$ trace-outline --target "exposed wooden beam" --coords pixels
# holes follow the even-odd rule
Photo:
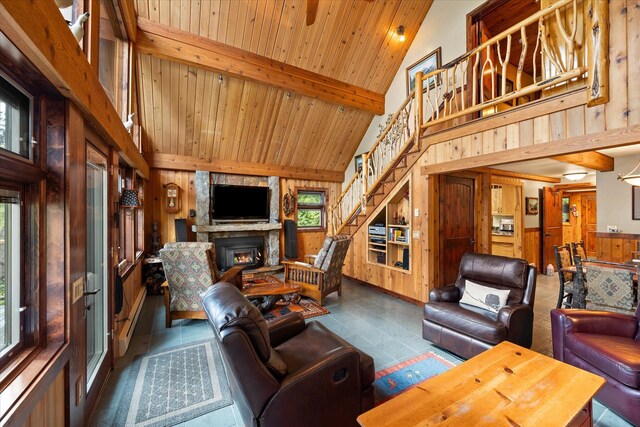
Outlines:
[[[591,182],[589,183],[580,183],[562,184],[553,186],[554,190],[569,191],[585,191],[592,190],[596,189],[596,182]]]
[[[119,0],[119,5],[121,12],[127,35],[130,41],[135,43],[137,39],[137,25],[134,4],[134,0]]]
[[[138,52],[199,68],[204,68],[245,79],[251,80],[310,97],[333,103],[371,112],[377,115],[384,114],[384,95],[306,70],[277,61],[165,25],[138,17],[137,47]]]
[[[245,175],[270,176],[278,176],[284,178],[303,179],[333,182],[344,182],[344,172],[339,171],[299,168],[277,165],[217,159],[211,160],[196,157],[159,153],[144,153],[145,158],[151,168],[173,170],[196,171],[196,170]]]
[[[605,131],[536,145],[517,148],[456,160],[423,166],[421,168],[421,175],[437,174],[522,161],[546,158],[562,155],[636,144],[640,143],[640,124],[628,127]]]
[[[471,135],[498,127],[516,123],[525,120],[569,109],[586,103],[585,89],[581,88],[573,92],[547,99],[541,100],[518,107],[516,110],[509,110],[482,118],[475,120],[467,125],[451,127],[447,126],[434,126],[434,128],[428,128],[425,133],[421,138],[422,142],[430,145],[453,139]]]
[[[54,2],[47,0],[24,1],[0,0],[0,29],[59,91],[77,105],[90,125],[96,129],[106,141],[120,152],[121,157],[143,177],[148,178],[149,168],[124,127],[123,123],[86,58],[61,15]]]
[[[320,0],[307,0],[306,21],[306,25],[309,26],[313,24],[315,22],[318,9],[319,1]]]
[[[561,162],[568,163],[587,168],[602,172],[614,171],[614,160],[613,158],[595,151],[588,152],[564,155],[556,156],[552,157],[553,160],[556,160]]]
[[[561,179],[557,178],[539,175],[530,174],[508,171],[498,169],[490,168],[475,168],[470,171],[482,173],[488,173],[493,175],[500,176],[510,177],[529,180],[541,182],[560,183]]]

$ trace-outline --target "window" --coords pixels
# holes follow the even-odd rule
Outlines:
[[[31,102],[31,98],[0,74],[0,148],[7,150],[27,159],[31,158],[30,136],[31,128],[30,124]]]
[[[303,230],[322,230],[326,229],[325,209],[326,199],[324,190],[297,190],[297,221],[298,229]]]
[[[21,279],[21,223],[20,192],[0,187],[0,361],[10,357],[12,352],[20,345],[21,325],[20,319]]]
[[[124,119],[128,113],[129,49],[126,34],[121,27],[117,12],[117,8],[112,1],[100,0],[100,25],[99,48],[99,80],[118,114]]]

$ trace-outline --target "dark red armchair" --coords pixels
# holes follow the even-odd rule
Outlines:
[[[635,316],[611,312],[574,309],[553,309],[551,313],[551,320],[554,358],[603,377],[607,382],[595,397],[615,412],[635,425],[640,425],[640,310],[636,310]]]

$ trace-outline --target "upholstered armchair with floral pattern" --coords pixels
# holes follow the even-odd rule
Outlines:
[[[284,261],[285,271],[285,282],[300,286],[300,294],[308,296],[317,300],[319,305],[322,305],[324,297],[334,292],[338,292],[341,296],[342,272],[342,268],[351,239],[347,236],[339,235],[337,236],[327,236],[320,251],[316,257],[313,265],[299,262]]]
[[[240,289],[242,285],[241,274],[243,267],[239,266],[233,267],[223,274],[218,269],[216,263],[215,249],[213,243],[199,242],[169,242],[159,251],[163,263],[166,279],[162,286],[164,297],[166,313],[166,327],[170,329],[172,320],[186,318],[207,319],[202,304],[201,295],[211,286],[219,282],[230,282]]]

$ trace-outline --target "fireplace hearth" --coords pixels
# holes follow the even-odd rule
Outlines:
[[[233,266],[240,265],[255,268],[260,267],[264,265],[264,237],[254,236],[256,237],[239,237],[219,238],[215,239],[216,255],[216,261],[220,270],[225,271]]]

